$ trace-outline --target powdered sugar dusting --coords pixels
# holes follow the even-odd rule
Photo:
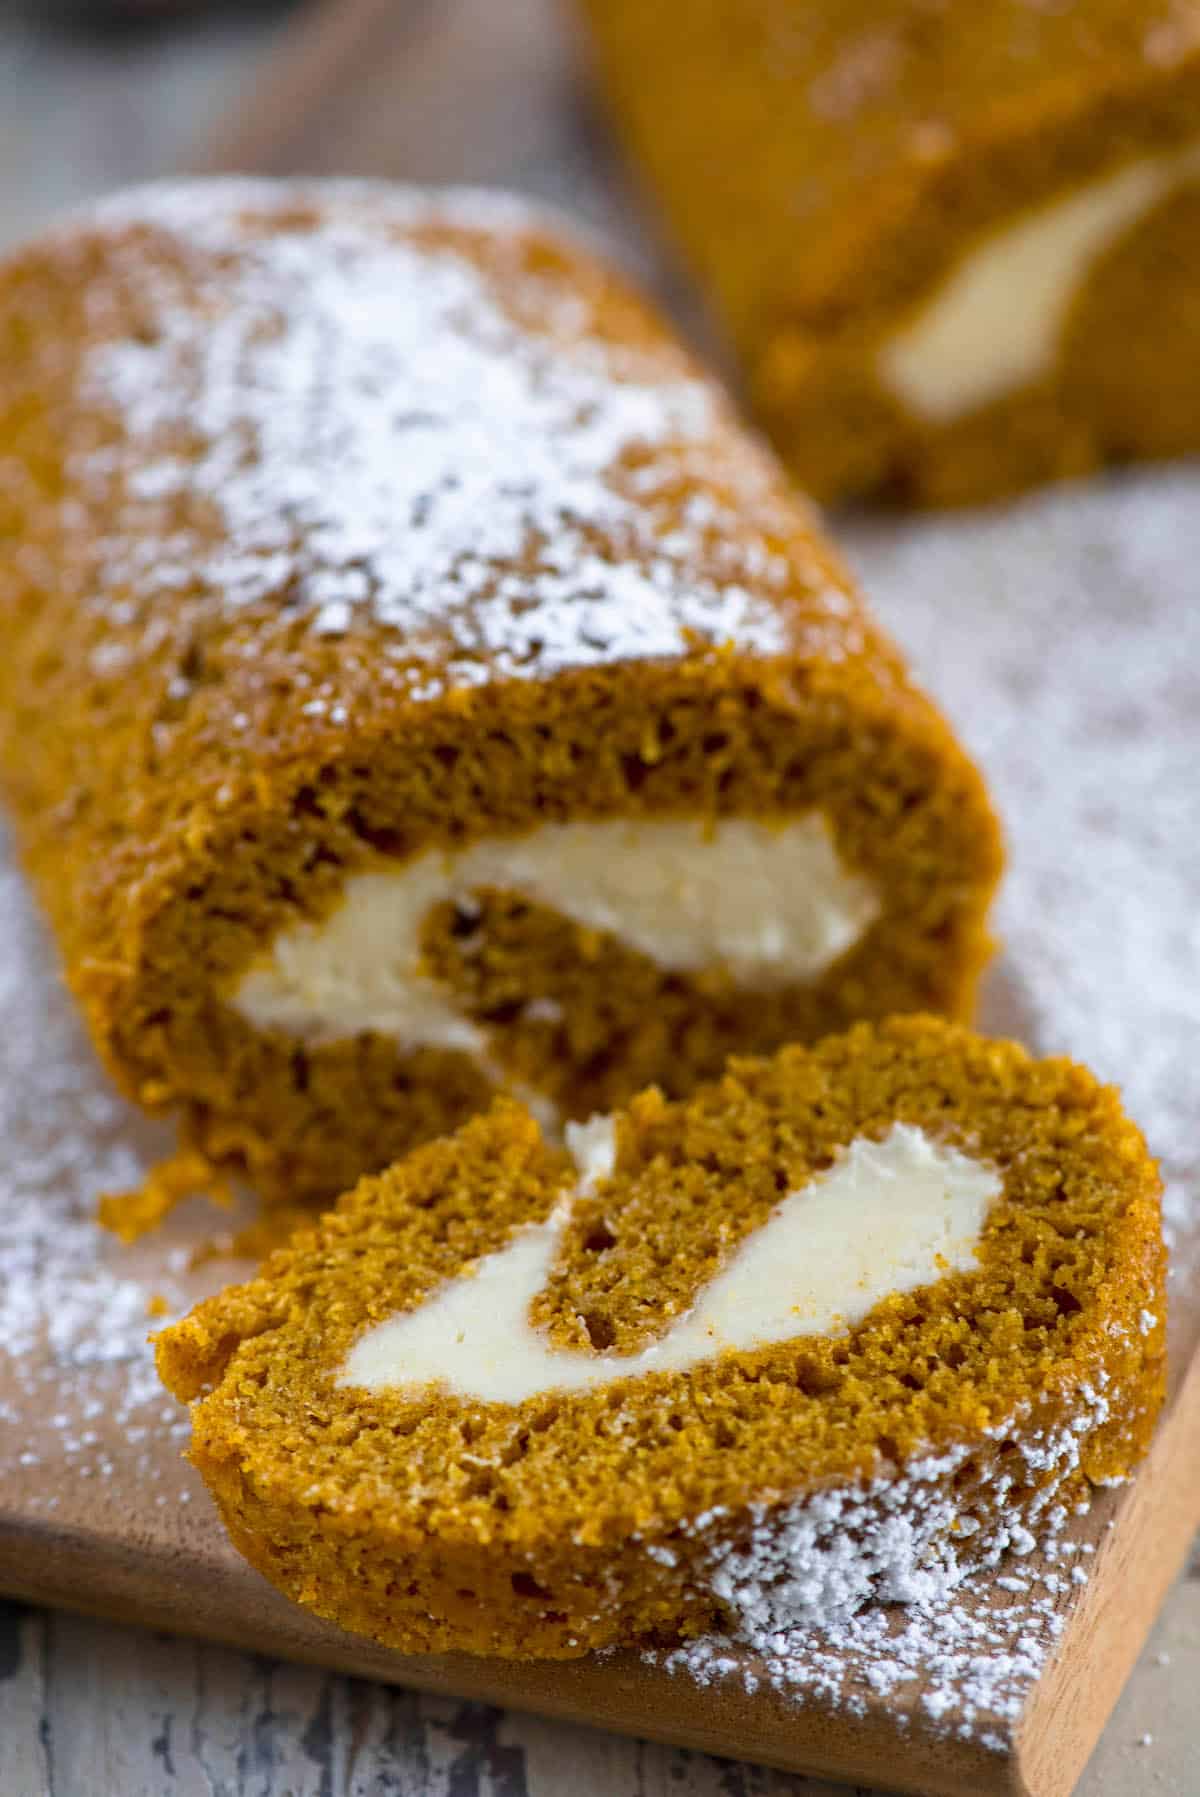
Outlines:
[[[1048,1429],[1016,1416],[988,1433],[1014,1443],[1006,1458],[968,1468],[972,1452],[965,1446],[909,1463],[900,1476],[878,1479],[859,1489],[831,1489],[756,1518],[748,1538],[717,1549],[710,1574],[711,1590],[729,1615],[730,1636],[704,1638],[662,1657],[664,1664],[704,1682],[735,1676],[752,1692],[764,1681],[779,1690],[865,1710],[869,1701],[916,1684],[928,1723],[1004,1745],[1003,1728],[1018,1718],[1024,1694],[1064,1629],[1063,1603],[1087,1576],[1070,1558],[1090,1548],[1061,1538],[1068,1514],[1058,1501],[1063,1480],[1078,1468],[1083,1441],[1111,1414],[1105,1391],[1086,1387],[1071,1423]],[[1007,1506],[985,1539],[959,1484],[969,1469],[971,1491]],[[981,1601],[980,1573],[1001,1566],[1020,1568],[997,1575],[991,1586],[1021,1600],[1005,1606]]]
[[[118,419],[116,440],[81,445],[68,467],[103,530],[101,584],[123,605],[171,587],[217,594],[226,609],[280,605],[320,635],[340,636],[363,624],[394,630],[401,659],[460,683],[632,657],[679,656],[693,640],[736,641],[769,654],[786,648],[785,621],[767,596],[795,576],[762,536],[725,530],[734,515],[715,499],[679,501],[678,474],[694,456],[728,464],[728,419],[714,389],[669,347],[614,344],[596,333],[596,298],[552,268],[523,266],[502,234],[534,221],[523,205],[344,184],[304,189],[235,183],[148,190],[99,209],[105,228],[147,225],[110,250],[111,268],[88,300],[98,339],[83,369],[85,396]],[[483,256],[507,255],[498,286],[457,240],[419,235],[446,228],[500,238]],[[772,505],[752,457],[739,477],[739,508]],[[113,326],[113,282],[138,294],[139,327]],[[247,210],[271,229],[246,227]]]

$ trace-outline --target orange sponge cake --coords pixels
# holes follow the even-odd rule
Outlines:
[[[893,0],[581,0],[618,123],[681,245],[712,296],[741,358],[749,399],[797,477],[820,498],[879,488],[905,499],[939,503],[978,500],[1048,478],[1081,474],[1110,459],[1180,455],[1200,448],[1200,35],[1193,8],[1168,0],[979,0],[962,5]]]
[[[0,272],[0,435],[4,444],[0,773],[24,852],[98,1048],[128,1094],[182,1117],[189,1146],[250,1176],[267,1197],[332,1196],[418,1141],[458,1125],[504,1086],[530,1096],[549,1120],[609,1107],[651,1080],[683,1093],[737,1050],[762,1049],[891,1010],[965,1012],[988,948],[984,917],[1000,861],[996,827],[979,777],[872,621],[773,462],[737,427],[724,400],[620,278],[517,201],[372,186],[212,183],[147,190],[112,202],[25,251]]]
[[[746,1062],[684,1103],[645,1092],[624,1112],[571,1129],[567,1152],[546,1143],[528,1113],[506,1104],[360,1186],[315,1228],[269,1259],[256,1280],[212,1298],[158,1337],[158,1367],[173,1393],[193,1403],[193,1455],[240,1550],[283,1591],[321,1615],[403,1651],[566,1657],[609,1644],[722,1629],[756,1640],[778,1625],[830,1622],[869,1601],[922,1597],[1054,1529],[1096,1481],[1124,1476],[1145,1451],[1164,1389],[1165,1298],[1157,1171],[1113,1092],[1067,1061],[1044,1061],[933,1019],[908,1018]]]

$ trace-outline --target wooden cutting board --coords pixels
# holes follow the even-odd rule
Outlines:
[[[1037,1555],[966,1593],[930,1626],[928,1663],[890,1676],[881,1656],[825,1642],[806,1682],[775,1687],[744,1653],[711,1683],[630,1654],[557,1665],[509,1665],[460,1657],[402,1659],[315,1622],[277,1595],[229,1549],[202,1487],[180,1458],[187,1423],[156,1385],[143,1339],[159,1295],[171,1311],[248,1269],[222,1253],[224,1221],[197,1204],[136,1250],[118,1249],[90,1221],[97,1192],[126,1184],[165,1141],[111,1097],[81,1038],[18,876],[0,867],[0,1134],[0,1590],[204,1636],[392,1682],[504,1703],[777,1765],[917,1792],[1067,1797],[1200,1520],[1200,1166],[1181,1120],[1200,1111],[1200,947],[1195,946],[1194,763],[1200,751],[1199,479],[1163,472],[975,518],[848,523],[842,534],[884,616],[981,754],[1011,826],[1014,865],[1000,919],[1009,945],[989,989],[983,1025],[1092,1059],[1123,1081],[1172,1177],[1175,1238],[1170,1401],[1151,1457],[1131,1486],[1102,1494],[1053,1566]],[[551,0],[362,0],[314,13],[198,163],[247,171],[385,174],[506,184],[544,195],[592,222],[702,338],[698,310],[656,252],[636,203],[613,168]]]

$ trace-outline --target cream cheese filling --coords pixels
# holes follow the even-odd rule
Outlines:
[[[1053,368],[1070,308],[1098,258],[1176,188],[1200,177],[1200,143],[1173,153],[1144,157],[1038,209],[990,237],[961,260],[914,319],[882,346],[877,367],[885,384],[914,414],[943,424],[1035,381]]]
[[[520,837],[483,839],[455,852],[427,851],[394,868],[352,875],[334,912],[317,923],[303,921],[280,933],[237,984],[230,1002],[251,1023],[317,1044],[374,1030],[409,1049],[440,1046],[487,1060],[487,1032],[462,1012],[453,993],[422,971],[421,932],[432,908],[447,900],[470,911],[481,888],[515,892],[593,930],[607,932],[669,970],[695,972],[722,966],[745,985],[764,988],[816,976],[853,945],[881,911],[872,883],[843,867],[825,817],[811,812],[778,826],[751,819],[619,819],[542,825]]]
[[[573,1197],[562,1201],[545,1221],[517,1229],[505,1247],[473,1263],[416,1307],[374,1325],[353,1344],[338,1383],[375,1389],[439,1387],[463,1398],[512,1405],[551,1390],[582,1390],[653,1372],[679,1372],[728,1351],[747,1351],[800,1337],[837,1333],[859,1322],[885,1297],[930,1284],[949,1273],[971,1271],[990,1207],[1004,1188],[996,1168],[931,1139],[918,1128],[896,1123],[881,1142],[858,1137],[831,1168],[784,1197],[763,1225],[741,1243],[689,1310],[637,1354],[621,1356],[558,1347],[529,1321],[530,1302],[544,1289],[571,1214]],[[582,1171],[577,1193],[593,1190],[612,1169],[612,1146],[598,1121],[566,1131]]]

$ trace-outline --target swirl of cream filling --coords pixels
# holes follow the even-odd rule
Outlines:
[[[340,1373],[340,1384],[374,1389],[440,1387],[459,1397],[512,1405],[550,1390],[583,1390],[650,1373],[683,1371],[725,1352],[751,1350],[795,1338],[841,1332],[859,1322],[885,1297],[933,1283],[949,1273],[971,1271],[990,1207],[1003,1189],[995,1167],[932,1139],[916,1127],[897,1123],[881,1141],[858,1137],[832,1167],[785,1196],[760,1228],[743,1240],[690,1308],[644,1349],[628,1356],[558,1347],[530,1322],[530,1302],[546,1286],[574,1201],[568,1197],[542,1222],[518,1228],[502,1249],[471,1264],[417,1306],[370,1327],[354,1344]],[[598,1118],[586,1126],[568,1125],[567,1138],[582,1173],[576,1194],[593,1191],[612,1172],[612,1125]]]

